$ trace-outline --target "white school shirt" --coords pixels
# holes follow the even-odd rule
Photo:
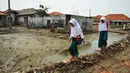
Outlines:
[[[100,21],[99,26],[99,31],[108,31],[108,23],[101,23]]]

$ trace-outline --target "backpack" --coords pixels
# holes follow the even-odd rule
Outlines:
[[[81,45],[83,41],[83,38],[82,40],[80,35],[79,35],[76,37],[77,45]]]

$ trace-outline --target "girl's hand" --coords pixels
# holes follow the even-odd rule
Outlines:
[[[71,38],[69,38],[69,44],[71,42]]]
[[[83,38],[83,44],[85,44],[85,40]]]

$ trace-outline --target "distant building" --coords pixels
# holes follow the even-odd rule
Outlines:
[[[123,14],[109,14],[105,16],[108,22],[109,20],[110,24],[115,24],[119,25],[124,24],[129,24],[130,22],[130,18],[127,16]],[[99,22],[101,17],[103,16],[99,15],[95,17],[95,22]]]
[[[77,15],[69,14],[65,14],[66,19],[66,23],[65,27],[69,27],[68,23],[71,18],[75,18],[79,23],[81,27],[83,30],[84,31],[90,31],[94,29],[92,29],[93,27],[92,28],[93,24],[94,21],[92,17],[89,17]]]
[[[27,8],[29,9],[17,10],[11,10],[13,9],[10,10],[11,14],[11,24],[16,24],[14,25],[21,24],[27,24],[24,26],[27,26],[32,23],[28,23],[32,21],[32,18],[37,17],[36,12],[37,14],[37,10],[33,8]],[[7,15],[6,20],[8,24],[8,20],[9,18]],[[7,10],[4,12],[8,14],[9,12],[9,10]]]
[[[6,18],[7,14],[1,11],[0,12],[0,27],[3,27],[7,25],[6,20]]]
[[[93,19],[89,17],[77,15],[69,14],[63,14],[59,12],[51,12],[53,13],[49,13],[49,14],[51,18],[51,20],[47,20],[51,22],[50,23],[56,24],[53,26],[62,27],[66,30],[66,33],[69,29],[69,24],[68,23],[71,18],[75,18],[77,20],[84,31],[91,30],[92,30],[93,23]]]
[[[59,27],[63,28],[67,31],[69,30],[69,26],[68,23],[71,18],[73,18],[77,19],[77,20],[80,24],[82,28],[84,31],[91,30],[92,30],[93,19],[85,16],[82,16],[70,14],[65,14],[58,12],[53,12],[49,13],[49,16],[44,17],[40,17],[37,13],[38,10],[33,8],[27,8],[29,9],[18,10],[20,11],[16,10],[11,10],[11,20],[12,24],[25,24],[25,26],[29,27],[27,28],[31,27],[35,28],[40,27],[50,27],[50,24],[54,24],[55,29],[56,28]],[[4,11],[8,14],[8,10]],[[8,16],[7,18],[7,23],[8,21]]]
[[[29,9],[24,9],[19,11],[17,15],[18,23],[21,24],[25,24],[27,25],[24,25],[28,27],[32,25],[33,27],[32,23],[33,25],[33,18],[37,17],[38,15],[37,14],[37,10],[33,8],[27,8]],[[35,26],[35,25],[34,24],[34,26]]]
[[[12,10],[11,8],[10,12],[11,16],[11,24],[17,24],[17,17],[18,11],[16,10]],[[9,16],[6,17],[6,21],[8,24],[9,18]],[[4,11],[7,15],[9,12],[9,10]]]
[[[123,14],[108,14],[106,17],[108,21],[112,24],[118,24],[116,25],[126,24],[130,23],[130,18],[127,16]]]

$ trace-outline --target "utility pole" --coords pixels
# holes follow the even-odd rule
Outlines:
[[[10,4],[10,0],[8,0],[8,17],[9,15],[8,22],[9,28],[12,29],[11,20],[11,13]]]
[[[89,11],[89,17],[91,17],[91,8]]]

